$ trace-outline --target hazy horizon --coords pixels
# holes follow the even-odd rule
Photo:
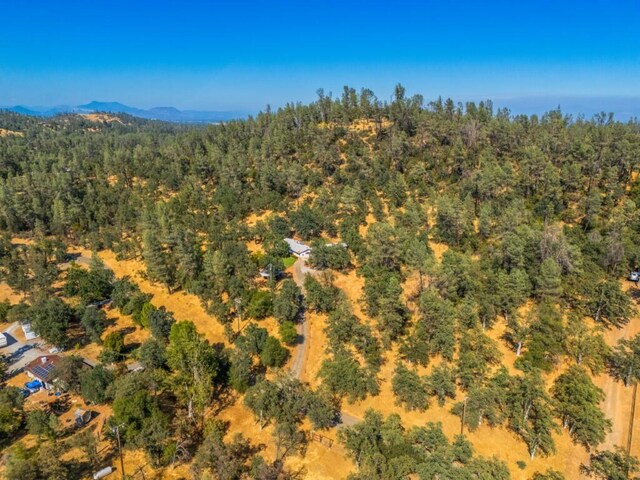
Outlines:
[[[37,0],[25,5],[22,1],[8,0],[3,7],[4,24],[0,34],[0,105],[50,106],[83,104],[93,100],[116,101],[141,108],[171,106],[184,110],[240,110],[250,112],[298,101],[313,101],[318,87],[339,97],[344,85],[371,88],[382,101],[390,99],[395,83],[403,83],[408,94],[421,93],[427,100],[442,97],[460,101],[490,99],[501,105],[510,102],[536,109],[556,108],[555,99],[563,99],[573,106],[576,98],[589,109],[612,111],[626,110],[625,101],[637,104],[640,97],[640,7],[629,0],[576,2],[533,1],[480,3],[469,1],[405,1],[392,5],[384,1],[320,2],[216,2],[186,1],[178,5],[161,1],[126,2],[122,0],[87,2],[69,1],[63,5]]]
[[[513,115],[522,114],[531,115],[535,114],[539,115],[558,108],[565,114],[575,117],[582,116],[589,118],[596,114],[603,112],[607,114],[613,113],[616,120],[623,121],[640,118],[640,96],[636,97],[611,96],[607,97],[585,96],[572,96],[560,97],[559,96],[530,96],[499,98],[479,98],[453,99],[455,103],[475,102],[491,100],[494,106],[494,110],[501,108],[508,108]],[[94,101],[102,103],[121,103],[128,107],[147,109],[169,107],[178,108],[174,105],[157,105],[143,106],[122,102],[118,99],[104,99],[98,98],[84,101],[74,104],[55,103],[48,105],[31,105],[23,103],[12,105],[0,105],[0,109],[4,108],[23,107],[36,111],[45,112],[53,109],[65,107],[75,107],[88,104]],[[251,109],[231,108],[227,110],[200,108],[197,105],[193,107],[181,108],[182,111],[207,111],[232,112],[238,114],[235,118],[255,114],[266,109],[266,105],[261,108]],[[300,100],[306,103],[315,99],[315,92],[308,99]],[[425,105],[439,97],[424,98]],[[333,97],[339,97],[340,93],[333,92]],[[278,108],[283,105],[269,105],[274,108]],[[328,94],[332,92],[324,91]]]

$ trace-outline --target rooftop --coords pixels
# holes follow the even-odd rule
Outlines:
[[[290,250],[295,254],[301,254],[311,251],[310,247],[306,245],[291,238],[284,238],[285,242],[289,245]]]
[[[52,380],[51,375],[56,366],[61,361],[61,357],[57,355],[48,355],[46,356],[40,356],[33,360],[25,366],[25,370],[41,381],[48,382]]]

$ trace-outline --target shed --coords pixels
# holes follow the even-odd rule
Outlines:
[[[38,336],[32,329],[30,323],[25,323],[21,325],[22,331],[23,329],[24,335],[26,340],[31,340],[39,337]]]
[[[74,419],[76,426],[81,427],[87,424],[92,418],[92,412],[78,408],[74,413]]]
[[[139,362],[138,361],[134,361],[134,362],[126,364],[127,371],[130,372],[139,372],[144,371],[144,366]]]

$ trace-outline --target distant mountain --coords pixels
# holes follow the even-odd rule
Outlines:
[[[38,115],[40,114],[36,111],[19,105],[17,106],[12,107],[8,107],[5,109],[18,113],[26,115]]]
[[[93,101],[89,103],[75,106],[37,107],[13,106],[0,108],[26,115],[48,117],[60,114],[69,113],[83,114],[97,112],[122,113],[150,120],[159,120],[180,123],[214,123],[247,117],[248,112],[236,111],[208,111],[186,110],[182,111],[174,107],[156,107],[147,110],[129,106],[116,102],[107,102]]]

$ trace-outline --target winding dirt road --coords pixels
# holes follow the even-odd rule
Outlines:
[[[290,368],[292,373],[297,378],[300,380],[305,370],[311,338],[310,326],[303,307],[298,325],[298,333],[301,337],[301,343],[297,345],[296,349],[293,356]],[[307,266],[304,258],[298,258],[293,266],[293,279],[304,294],[304,280],[306,275],[315,273],[316,271]],[[343,410],[340,413],[340,422],[336,426],[338,429],[354,425],[362,420],[358,417],[354,416]]]
[[[298,333],[301,339],[295,350],[290,367],[292,373],[296,378],[300,379],[303,373],[307,358],[309,348],[310,336],[310,330],[309,323],[306,317],[303,304],[302,310],[300,314],[300,320],[297,326]],[[307,267],[303,258],[298,258],[293,266],[293,279],[304,294],[304,277],[312,271]]]

